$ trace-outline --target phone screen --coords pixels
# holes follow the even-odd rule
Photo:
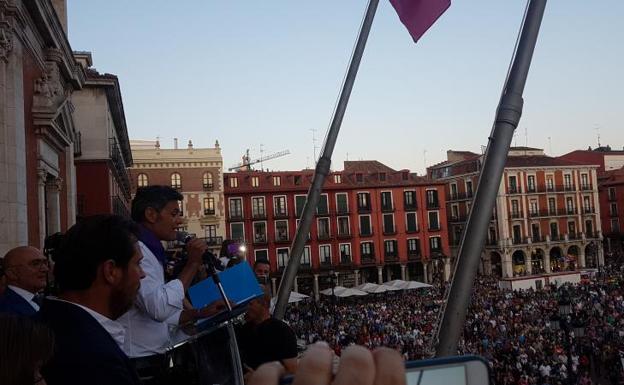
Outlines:
[[[420,370],[417,368],[411,369],[407,369],[406,378],[407,385],[466,385],[466,371],[465,366],[461,365],[449,366],[441,368],[428,368],[425,370]]]

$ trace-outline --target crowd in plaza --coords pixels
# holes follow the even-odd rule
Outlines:
[[[496,384],[564,384],[569,383],[588,384],[597,377],[616,385],[622,381],[623,369],[618,351],[624,350],[624,283],[620,269],[610,268],[587,284],[568,285],[558,288],[551,286],[539,291],[509,291],[498,288],[496,279],[482,276],[478,278],[464,330],[464,337],[460,343],[460,353],[481,355],[490,361]],[[286,317],[299,337],[309,343],[319,340],[327,340],[337,353],[354,342],[368,347],[388,346],[399,350],[407,360],[429,357],[432,352],[432,342],[446,286],[439,285],[432,288],[400,292],[389,292],[352,299],[325,298],[319,302],[300,303],[293,307]],[[559,313],[559,306],[570,301],[571,313],[563,318]]]

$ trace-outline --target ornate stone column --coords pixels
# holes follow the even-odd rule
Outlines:
[[[61,225],[60,218],[61,214],[60,199],[60,193],[62,189],[62,179],[57,177],[53,179],[49,179],[46,185],[47,205],[47,236],[61,231]]]
[[[46,208],[46,195],[47,171],[40,169],[37,171],[38,181],[38,207],[39,229],[39,237],[40,239],[39,246],[42,250],[46,234],[46,225],[47,221],[46,219],[47,215]]]
[[[526,254],[525,265],[525,269],[527,274],[530,275],[532,274],[532,254],[530,250],[528,253],[524,253]]]
[[[547,254],[545,251],[544,253],[543,260],[545,273],[548,274],[552,273],[551,272],[550,259],[550,254]]]

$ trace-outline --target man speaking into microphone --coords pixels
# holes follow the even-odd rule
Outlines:
[[[202,257],[208,247],[201,239],[191,239],[186,244],[188,259],[176,278],[165,283],[166,253],[161,241],[176,241],[177,229],[182,224],[179,203],[184,197],[172,187],[154,185],[138,189],[132,203],[131,211],[133,220],[139,224],[139,246],[143,256],[141,266],[146,275],[142,282],[134,306],[119,320],[124,326],[126,332],[124,346],[125,353],[132,359],[140,376],[145,379],[144,383],[155,384],[166,383],[167,361],[164,354],[171,342],[170,327],[185,324],[218,313],[226,308],[220,300],[200,310],[183,308],[185,293],[202,263]]]

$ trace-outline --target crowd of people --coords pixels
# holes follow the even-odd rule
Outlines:
[[[564,384],[568,383],[589,384],[593,380],[602,379],[613,384],[621,383],[624,372],[619,353],[624,350],[624,282],[621,269],[611,268],[589,283],[578,285],[551,286],[543,290],[512,291],[500,289],[496,279],[483,276],[478,278],[460,346],[460,354],[477,354],[490,360],[496,384]],[[326,298],[319,302],[300,303],[292,307],[286,317],[299,337],[307,343],[319,340],[328,341],[337,354],[352,342],[369,347],[388,346],[399,350],[408,361],[429,357],[432,353],[432,343],[446,286],[437,286],[430,289],[400,292],[389,292],[352,299],[340,299]],[[570,302],[571,313],[563,318],[559,313],[559,305]]]

